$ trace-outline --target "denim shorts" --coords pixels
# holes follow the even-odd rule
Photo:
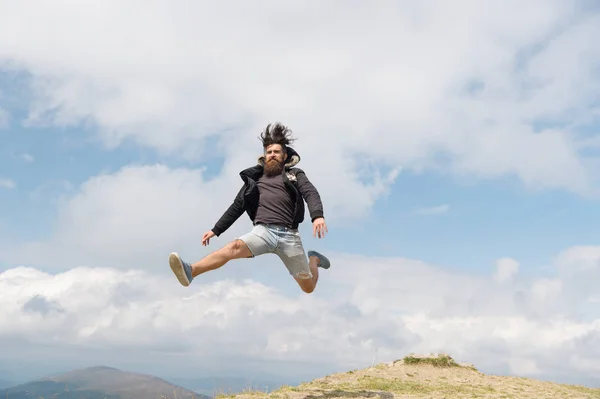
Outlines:
[[[309,279],[313,277],[309,267],[309,263],[308,258],[304,250],[302,241],[299,233],[297,229],[291,229],[283,226],[258,224],[254,226],[252,230],[238,238],[247,244],[254,257],[269,253],[277,254],[287,268],[289,272],[293,277],[303,279]]]

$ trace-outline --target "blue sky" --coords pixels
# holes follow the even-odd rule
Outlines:
[[[188,369],[207,375],[262,373],[285,383],[330,372],[368,366],[375,356],[382,362],[413,352],[445,351],[488,372],[600,385],[600,353],[591,345],[598,336],[600,291],[591,282],[600,277],[599,129],[600,53],[592,39],[600,34],[600,13],[583,3],[533,1],[526,10],[517,1],[429,6],[419,2],[374,7],[335,2],[320,6],[318,13],[304,2],[257,5],[231,16],[229,7],[183,1],[168,12],[150,4],[131,20],[119,1],[110,1],[96,9],[66,3],[44,12],[17,4],[0,8],[0,107],[4,121],[0,134],[0,248],[0,344],[6,348],[25,342],[32,353],[0,353],[0,371],[9,363],[23,372],[15,379],[48,373],[53,365],[62,370],[100,364],[144,371],[171,378],[155,355],[178,360],[181,380],[193,378]],[[287,123],[297,135],[301,166],[322,194],[329,231],[324,241],[313,238],[308,220],[301,228],[306,249],[318,249],[332,258],[333,268],[322,273],[315,294],[303,294],[275,257],[239,261],[203,276],[187,289],[178,285],[167,266],[167,255],[174,250],[195,261],[251,227],[246,215],[206,249],[200,245],[202,234],[214,225],[240,188],[239,170],[253,164],[261,150],[257,136],[268,122]],[[275,25],[256,24],[266,16],[310,28],[301,35]],[[357,28],[351,21],[368,16],[373,18]],[[85,354],[85,362],[60,355]],[[226,16],[231,22],[227,28],[217,22]],[[478,81],[478,90],[463,90]],[[102,20],[114,21],[109,31]]]

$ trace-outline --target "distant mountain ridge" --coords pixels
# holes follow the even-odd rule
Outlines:
[[[11,381],[4,379],[0,378],[0,389],[5,389],[15,384],[13,381]]]
[[[136,399],[159,398],[198,399],[210,399],[209,396],[199,394],[154,376],[139,373],[124,371],[115,368],[103,366],[95,366],[50,376],[6,389],[0,391],[0,395],[4,398],[15,399],[31,399],[31,397],[42,397],[46,399]]]

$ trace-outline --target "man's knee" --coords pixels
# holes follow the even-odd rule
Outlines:
[[[304,292],[308,294],[312,293],[315,289],[315,284],[312,277],[312,274],[308,272],[302,272],[295,275],[295,279],[302,290]]]
[[[309,285],[311,286],[301,286],[301,288],[304,293],[310,294],[315,291],[315,286],[313,285]]]
[[[224,249],[227,253],[228,257],[231,259],[243,258],[252,256],[252,254],[245,242],[239,239],[235,239],[226,245]]]

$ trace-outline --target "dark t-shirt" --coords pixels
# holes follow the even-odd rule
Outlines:
[[[255,219],[255,224],[261,223],[266,224],[272,224],[284,226],[291,228],[295,214],[294,204],[291,196],[285,187],[281,174],[271,177],[266,177],[264,174],[257,182],[260,197],[257,212]]]

